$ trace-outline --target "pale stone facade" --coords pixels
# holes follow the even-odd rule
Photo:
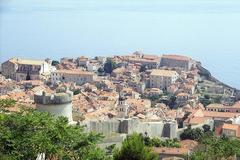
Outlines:
[[[171,84],[175,83],[178,78],[179,78],[179,74],[175,71],[165,70],[156,69],[152,70],[152,71],[150,75],[150,88],[160,88],[162,90],[166,90]]]
[[[132,117],[134,118],[120,118],[108,120],[100,120],[102,121],[96,120],[86,120],[82,122],[82,125],[86,125],[86,130],[88,131],[92,131],[97,133],[101,133],[105,135],[108,135],[114,133],[127,134],[131,134],[135,132],[138,133],[146,134],[147,133],[150,137],[154,137],[177,138],[178,129],[177,128],[177,122],[175,121],[151,121],[145,120],[147,121],[142,121],[136,117]]]
[[[77,58],[77,64],[78,66],[82,66],[87,67],[89,63],[89,59],[87,57],[81,56],[82,57]]]
[[[126,99],[121,97],[119,99],[119,104],[117,110],[118,110],[118,114],[117,117],[122,118],[124,118],[128,116],[129,105],[126,103]]]
[[[190,70],[195,65],[194,60],[191,59],[191,58],[183,56],[177,55],[163,55],[161,59],[160,66],[161,67],[179,68],[180,68],[184,70]]]
[[[94,78],[94,74],[93,73],[79,70],[57,70],[54,72],[52,72],[51,77],[51,82],[52,84],[56,84],[58,82],[63,82],[67,83],[70,82],[74,82],[78,85],[81,85],[86,83],[93,82]]]
[[[15,63],[14,63],[11,59],[3,63],[2,64],[2,74],[7,78],[14,79],[15,81],[16,77],[17,64]]]
[[[41,76],[45,76],[50,75],[51,71],[54,70],[52,66],[48,63],[44,61],[40,60],[31,60],[25,59],[13,58],[7,61],[2,64],[2,72],[5,77],[13,79],[17,81],[28,80],[37,80],[41,79]]]

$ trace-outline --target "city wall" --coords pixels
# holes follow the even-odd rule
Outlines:
[[[141,121],[137,118],[130,118],[126,119],[116,119],[100,121],[101,120],[95,120],[85,121],[81,124],[86,126],[86,130],[89,131],[93,131],[99,133],[103,133],[104,135],[108,135],[114,133],[127,134],[131,134],[135,132],[149,135],[151,137],[157,137],[176,138],[177,136],[177,123],[174,121]]]

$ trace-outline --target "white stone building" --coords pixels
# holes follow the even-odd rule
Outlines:
[[[77,59],[77,65],[79,66],[86,67],[89,63],[89,59],[87,57],[83,56],[82,56],[78,58]]]
[[[2,64],[2,73],[6,78],[10,78],[18,81],[25,80],[38,80],[46,76],[50,75],[51,72],[55,70],[55,67],[51,66],[52,65],[43,60],[33,60],[25,59],[13,58],[7,61]]]
[[[196,63],[194,60],[189,57],[178,55],[164,55],[161,57],[160,66],[161,67],[165,67],[176,68],[180,68],[184,70],[191,70],[192,67],[195,67]]]
[[[150,88],[160,88],[162,90],[166,90],[171,84],[175,83],[178,78],[179,78],[179,74],[175,71],[165,70],[156,69],[152,70],[152,71],[150,75]]]
[[[91,82],[94,80],[94,74],[90,72],[79,70],[57,70],[53,72],[52,71],[51,78],[51,82],[52,84],[56,84],[58,82],[63,82],[67,83],[72,82],[77,83],[75,84],[80,85]]]

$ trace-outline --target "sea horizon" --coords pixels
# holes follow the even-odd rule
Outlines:
[[[148,1],[144,0],[135,1],[105,0],[101,1],[93,0],[86,1],[82,0],[61,0],[57,1],[37,0],[36,1],[26,0],[19,1],[15,0],[1,0],[0,5],[0,63],[12,57],[43,59],[47,58],[58,59],[62,57],[77,57],[82,55],[90,57],[129,54],[137,50],[142,51],[147,54],[177,54],[189,56],[199,61],[219,80],[233,87],[240,89],[240,83],[239,79],[240,71],[240,57],[239,53],[240,49],[238,42],[240,35],[239,29],[240,23],[238,20],[240,16],[240,2],[233,0],[205,0],[201,1],[185,0],[171,0],[167,1],[161,0],[157,1],[153,0]]]

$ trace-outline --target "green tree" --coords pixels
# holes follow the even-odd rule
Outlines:
[[[206,134],[202,137],[202,138],[200,142],[200,146],[198,150],[192,153],[189,159],[194,160],[204,160],[206,159],[211,160],[215,160],[230,159],[234,157],[236,156],[234,155],[239,155],[240,151],[240,140],[236,139],[230,139],[226,137],[224,137],[218,138],[212,135]]]
[[[133,135],[129,136],[123,141],[122,146],[120,149],[116,149],[113,156],[114,158],[114,160],[158,160],[157,155],[155,155],[149,147],[145,146],[143,139],[139,134],[135,133]]]
[[[113,70],[117,68],[116,63],[110,59],[107,59],[106,63],[104,65],[104,71],[107,73],[111,74]]]
[[[116,144],[112,144],[112,145],[106,147],[106,151],[108,152],[105,152],[109,155],[112,155],[114,150],[116,146]]]
[[[73,94],[76,95],[81,93],[81,91],[82,90],[78,89],[74,91]]]
[[[60,65],[59,61],[55,60],[53,60],[51,65],[53,66],[57,66],[59,63]]]
[[[152,101],[156,101],[160,99],[161,95],[154,95],[147,98]]]
[[[200,97],[199,101],[200,99],[200,101],[205,107],[209,105],[210,103],[211,105],[211,99],[209,95],[205,95],[202,97]]]
[[[180,136],[181,140],[187,140],[185,139],[196,140],[200,140],[203,135],[203,131],[199,128],[191,129],[191,127],[188,127],[188,128],[184,130],[184,131]]]
[[[7,112],[6,111],[6,109],[12,107],[16,104],[16,101],[12,99],[0,99],[0,112],[3,111]]]
[[[28,71],[26,78],[26,80],[31,80],[31,77],[29,72]]]
[[[139,72],[145,72],[147,70],[147,66],[146,65],[142,65],[140,68]]]
[[[100,67],[99,69],[98,67],[98,72],[99,74],[103,74],[104,72],[104,68]]]
[[[163,141],[160,139],[156,137],[152,138],[151,138],[148,136],[143,136],[143,139],[146,146],[151,147],[162,147],[175,148],[179,148],[181,147],[178,139],[167,139]]]
[[[202,126],[204,133],[209,132],[211,131],[211,127],[208,125],[206,124]]]
[[[63,117],[56,118],[45,112],[40,112],[30,109],[24,109],[18,112],[7,114],[3,112],[0,113],[0,157],[6,157],[6,159],[29,160],[35,160],[38,155],[44,153],[47,159],[71,159],[88,160],[92,159],[97,160],[104,160],[108,158],[104,152],[95,145],[102,137],[101,135],[92,133],[85,133],[82,127],[78,125],[74,126],[68,125],[67,119]]]

